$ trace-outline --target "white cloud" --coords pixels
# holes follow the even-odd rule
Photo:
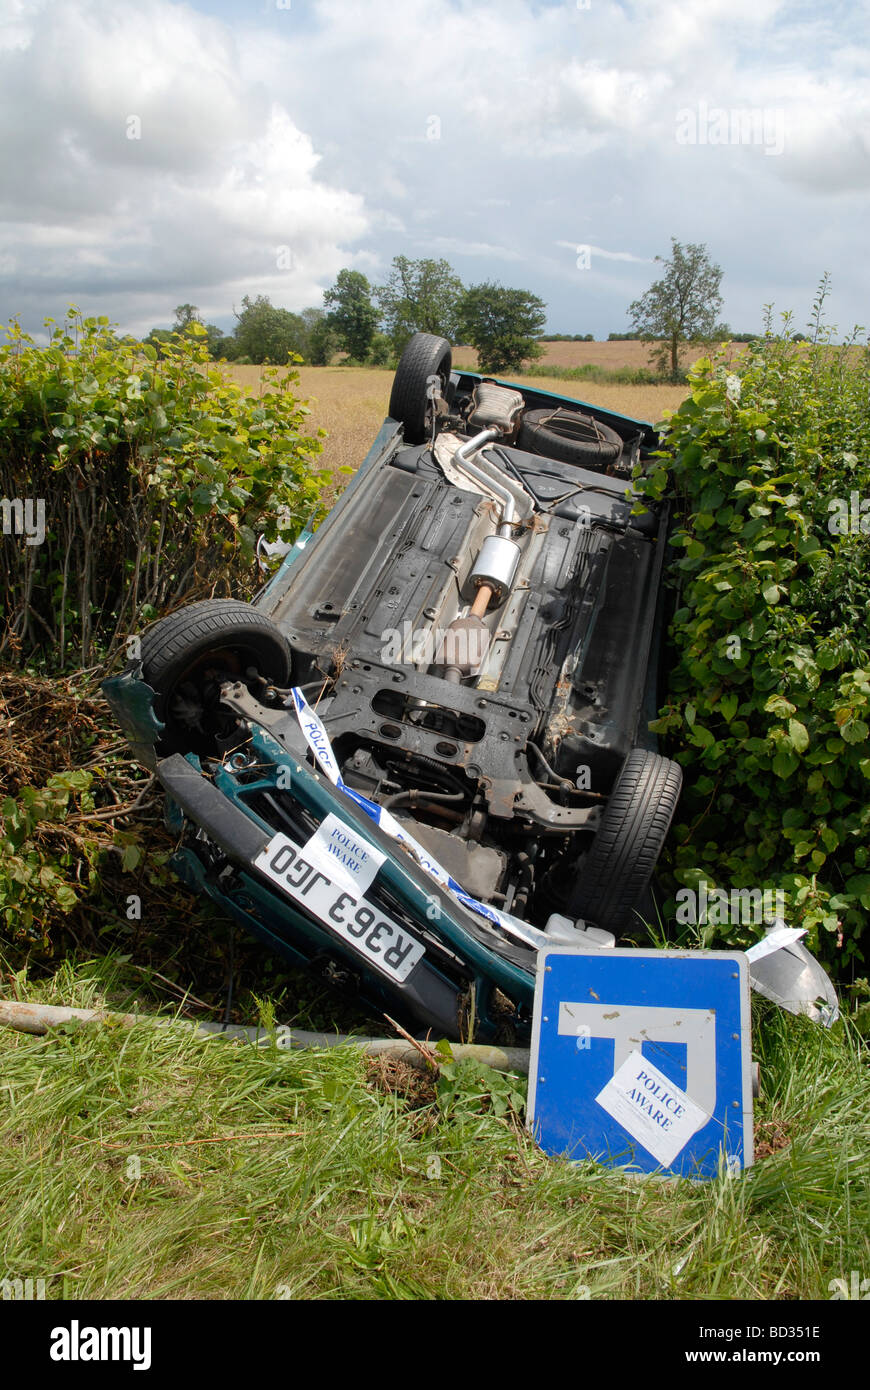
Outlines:
[[[588,251],[593,256],[614,261],[636,262],[645,264],[652,263],[654,258],[639,256],[627,251],[611,251],[589,243],[581,243],[558,240],[554,244],[561,248],[567,249],[577,255],[581,250]]]
[[[739,328],[756,324],[761,303],[808,286],[830,265],[845,307],[866,298],[870,277],[853,230],[866,220],[870,117],[865,0],[831,0],[824,8],[793,0],[708,0],[692,7],[667,0],[597,0],[587,9],[532,0],[365,0],[317,0],[285,10],[239,3],[233,27],[196,10],[217,0],[140,0],[134,8],[109,0],[79,0],[74,7],[41,0],[5,0],[8,22],[0,28],[0,144],[13,151],[0,183],[0,217],[22,291],[10,307],[62,304],[86,296],[146,327],[183,299],[228,308],[243,293],[268,293],[291,308],[314,302],[343,264],[381,277],[396,253],[449,257],[464,279],[498,278],[499,271],[550,302],[552,327],[566,331],[618,329],[628,301],[647,288],[653,257],[668,252],[671,239],[705,242],[725,270],[726,315]],[[760,144],[680,144],[676,113],[699,107],[781,112],[785,139],[776,158]],[[592,277],[563,253],[594,235]],[[126,139],[129,116],[142,119],[142,139]],[[290,247],[290,268],[276,265],[279,246]]]
[[[322,288],[348,262],[370,225],[362,196],[320,178],[314,143],[260,84],[242,78],[232,35],[224,26],[166,0],[142,0],[133,8],[102,0],[87,0],[77,7],[18,5],[17,42],[0,50],[0,143],[13,152],[0,187],[0,220],[16,266],[16,282],[3,296],[10,313],[39,299],[47,311],[61,312],[71,298],[84,305],[109,298],[134,330],[168,318],[179,297],[208,296],[228,313],[233,292],[269,293],[292,309],[319,302]]]
[[[490,243],[467,240],[460,237],[438,235],[427,238],[425,244],[429,252],[445,257],[458,255],[504,261],[519,261],[523,259],[522,253],[515,249]]]

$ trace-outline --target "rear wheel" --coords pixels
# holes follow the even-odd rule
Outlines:
[[[403,352],[395,374],[389,405],[389,415],[403,424],[405,441],[410,444],[423,443],[430,434],[434,415],[436,394],[445,395],[452,364],[451,344],[446,339],[428,333],[418,332],[409,341]]]
[[[278,686],[289,685],[291,674],[291,652],[279,628],[254,607],[235,600],[212,599],[189,605],[152,626],[143,635],[141,653],[143,679],[155,691],[154,712],[165,726],[158,750],[163,756],[176,752],[215,753],[218,741],[231,736],[237,718],[220,704],[220,685],[227,680],[241,680],[257,694],[263,687],[254,679],[257,675]]]
[[[650,881],[676,809],[682,784],[682,772],[677,764],[652,752],[635,748],[628,756],[612,792],[590,851],[580,866],[577,886],[571,899],[571,909],[574,914],[619,935],[637,928],[640,924],[637,912]]]

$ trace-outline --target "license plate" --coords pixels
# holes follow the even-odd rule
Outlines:
[[[254,866],[291,898],[363,956],[367,964],[397,982],[403,982],[426,953],[424,947],[401,926],[359,893],[348,892],[347,876],[337,872],[328,860],[316,835],[302,848],[282,833],[277,833],[254,861]]]

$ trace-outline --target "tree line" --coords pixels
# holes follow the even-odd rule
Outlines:
[[[341,352],[354,364],[384,366],[396,360],[414,332],[425,331],[476,347],[482,371],[499,373],[541,356],[539,339],[546,321],[546,304],[531,292],[488,282],[465,286],[446,261],[396,256],[386,284],[374,287],[360,270],[341,269],[333,285],[324,292],[324,308],[307,308],[298,313],[273,305],[267,296],[243,297],[232,332],[226,335],[216,325],[202,322],[197,306],[189,303],[177,306],[172,329],[154,328],[145,340],[160,350],[176,334],[205,333],[211,357],[239,362],[283,364],[292,353],[312,365],[327,365]]]
[[[375,286],[358,270],[344,268],[324,294],[324,306],[295,312],[273,305],[267,296],[243,296],[232,333],[226,334],[214,324],[203,323],[196,305],[188,303],[176,307],[173,329],[154,328],[145,340],[159,351],[177,335],[205,335],[211,358],[245,363],[284,365],[291,354],[312,365],[328,365],[339,352],[352,364],[386,366],[395,363],[413,333],[423,331],[475,347],[481,372],[497,374],[540,359],[547,305],[532,292],[488,281],[466,286],[445,259],[413,259],[396,255],[385,285]],[[653,356],[661,370],[677,381],[684,347],[727,338],[748,343],[756,335],[735,333],[719,322],[721,269],[711,261],[705,245],[683,245],[673,238],[671,258],[655,257],[664,267],[663,277],[627,309],[633,326],[629,332],[609,333],[609,340],[641,340],[655,344]],[[551,341],[593,341],[593,334],[552,335]]]

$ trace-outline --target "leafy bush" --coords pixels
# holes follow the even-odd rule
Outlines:
[[[437,1103],[442,1114],[455,1120],[481,1114],[493,1114],[498,1120],[513,1114],[520,1120],[526,1104],[526,1085],[524,1079],[517,1075],[498,1071],[482,1062],[468,1058],[455,1061],[451,1044],[441,1040],[434,1048],[440,1059],[435,1087]]]
[[[669,699],[652,728],[665,736],[687,776],[671,846],[669,886],[781,889],[790,920],[809,929],[808,944],[830,959],[864,958],[859,941],[870,906],[870,658],[867,617],[870,606],[870,431],[866,351],[855,346],[835,347],[817,325],[813,344],[792,345],[787,316],[782,336],[768,333],[731,367],[723,356],[697,361],[690,375],[691,394],[663,427],[663,452],[650,464],[643,486],[653,495],[674,497],[678,523],[671,543],[683,553],[675,566],[681,591],[671,630],[676,656],[669,680]],[[758,935],[758,927],[734,924],[702,928],[702,940],[742,946]]]
[[[0,806],[0,923],[11,938],[28,940],[41,936],[44,948],[48,945],[47,924],[59,913],[68,912],[95,883],[98,846],[88,838],[76,833],[67,822],[71,809],[84,813],[93,810],[92,775],[84,769],[54,774],[43,788],[22,787],[16,799],[8,798]]]
[[[0,610],[6,626],[0,649],[38,660],[48,669],[95,666],[122,652],[126,637],[162,611],[216,591],[248,593],[261,582],[253,559],[256,533],[292,539],[315,507],[324,475],[313,467],[321,442],[303,431],[308,411],[293,395],[296,373],[265,372],[260,396],[252,396],[209,365],[205,330],[196,324],[161,348],[119,342],[106,318],[84,319],[73,307],[63,327],[52,324],[48,346],[40,347],[13,322],[7,331],[10,342],[0,350],[0,492],[6,502],[43,504],[46,534],[40,544],[29,543],[5,511],[0,556]]]
[[[375,367],[395,369],[396,361],[393,351],[391,342],[387,335],[375,332],[368,355],[368,362]]]

